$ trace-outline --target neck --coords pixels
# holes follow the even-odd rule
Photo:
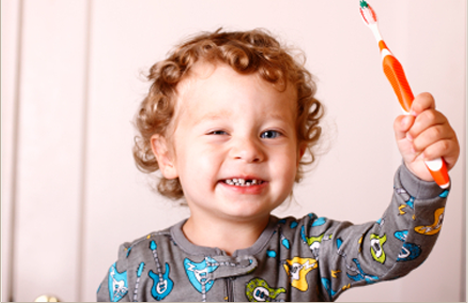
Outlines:
[[[231,221],[220,218],[215,220],[208,220],[205,218],[200,218],[192,215],[184,225],[182,229],[187,239],[195,245],[209,247],[216,247],[224,251],[229,255],[232,255],[236,250],[248,248],[254,244],[268,224],[269,220],[269,215],[264,218],[253,221],[246,222],[244,221]]]

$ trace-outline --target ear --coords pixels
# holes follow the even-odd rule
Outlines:
[[[151,138],[151,146],[153,153],[155,156],[159,166],[159,168],[163,176],[167,179],[174,179],[178,177],[178,174],[175,165],[174,157],[173,153],[169,149],[168,142],[163,136],[154,134]]]
[[[303,156],[304,155],[307,148],[307,144],[305,143],[303,143],[299,145],[298,151],[298,155],[297,159],[296,168],[298,168],[301,160]]]

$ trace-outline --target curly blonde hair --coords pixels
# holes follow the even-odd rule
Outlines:
[[[153,65],[149,71],[148,80],[152,83],[147,96],[142,101],[136,116],[136,125],[140,135],[135,137],[135,143],[133,153],[137,166],[142,172],[151,173],[157,171],[159,166],[151,147],[151,138],[155,133],[166,137],[169,125],[174,116],[175,109],[176,87],[187,75],[195,63],[202,60],[207,62],[227,64],[237,72],[245,75],[257,73],[266,81],[276,86],[282,86],[285,91],[288,84],[293,85],[296,91],[297,101],[297,116],[296,125],[298,146],[306,143],[306,153],[309,154],[308,160],[302,158],[294,181],[299,182],[303,176],[305,166],[315,162],[315,157],[312,148],[316,145],[321,133],[321,128],[318,124],[323,115],[323,105],[314,97],[316,90],[316,86],[311,74],[304,68],[305,58],[302,54],[303,62],[296,60],[290,49],[283,46],[266,30],[258,29],[246,31],[223,32],[221,28],[213,32],[203,32],[182,43],[170,52],[168,58]],[[178,199],[184,196],[182,187],[178,179],[167,179],[163,177],[156,182],[156,188],[162,195],[174,199]]]

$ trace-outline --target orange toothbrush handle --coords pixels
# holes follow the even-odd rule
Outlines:
[[[437,159],[429,161],[425,161],[426,166],[430,172],[434,180],[440,187],[444,189],[449,187],[450,183],[450,179],[449,178],[445,161],[441,158],[437,158]]]
[[[386,55],[383,59],[383,69],[386,76],[393,88],[403,110],[409,114],[412,103],[414,99],[414,96],[407,80],[402,66],[398,60],[392,55]]]
[[[397,96],[401,106],[405,112],[409,113],[410,111],[414,96],[407,80],[401,64],[389,51],[388,54],[384,56],[382,63],[383,63],[383,69],[385,74],[393,88]],[[450,181],[445,161],[440,158],[429,161],[425,161],[426,166],[434,180],[440,187],[445,189],[450,186]],[[385,46],[382,40],[379,44],[381,51],[388,51]]]

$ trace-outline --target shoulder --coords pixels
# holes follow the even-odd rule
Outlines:
[[[170,227],[160,231],[148,233],[148,234],[140,237],[130,242],[126,242],[120,245],[119,250],[119,259],[127,259],[131,255],[146,255],[146,252],[155,250],[158,245],[162,246],[169,245],[173,241],[171,236]]]
[[[334,226],[337,222],[329,219],[325,217],[319,217],[314,213],[310,213],[305,216],[301,218],[289,217],[277,219],[277,224],[278,228],[283,235],[287,236],[296,234],[301,237],[307,235],[312,231],[316,233],[324,232]]]

